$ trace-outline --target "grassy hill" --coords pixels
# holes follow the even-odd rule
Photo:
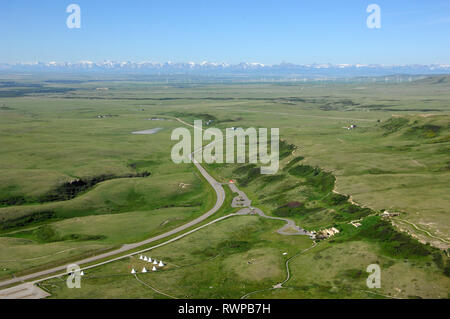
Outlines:
[[[432,77],[413,82],[395,84],[343,83],[197,83],[187,86],[176,83],[136,81],[129,77],[122,81],[86,81],[43,84],[44,90],[32,87],[43,79],[32,79],[1,90],[9,93],[0,97],[0,141],[4,152],[0,153],[0,278],[46,267],[146,238],[175,227],[201,214],[214,202],[214,195],[190,163],[175,165],[170,159],[172,129],[180,126],[179,122],[150,120],[161,115],[179,116],[189,122],[195,119],[212,119],[215,127],[222,129],[233,126],[279,128],[282,140],[281,168],[275,176],[261,176],[254,165],[216,164],[206,165],[210,173],[222,181],[237,179],[239,185],[266,214],[293,218],[302,228],[315,229],[336,225],[343,231],[333,241],[323,241],[317,247],[293,259],[291,267],[293,277],[286,289],[262,292],[253,297],[337,297],[368,298],[373,296],[365,291],[365,267],[370,263],[380,263],[386,280],[381,294],[396,297],[448,297],[447,258],[440,251],[441,262],[434,248],[419,243],[406,232],[435,247],[447,249],[450,231],[448,222],[449,152],[449,77]],[[313,244],[308,238],[276,234],[281,222],[241,216],[222,222],[175,243],[156,250],[154,254],[172,264],[170,270],[143,279],[179,297],[240,297],[246,293],[269,287],[285,278],[285,251],[290,257]],[[122,297],[125,290],[130,297],[160,297],[129,276],[130,267],[141,267],[140,261],[132,258],[95,269],[85,280],[87,289],[75,292],[65,289],[62,281],[54,279],[48,287],[56,297]],[[375,215],[385,209],[402,213],[391,226],[380,222]],[[347,222],[362,218],[368,222],[360,234]],[[130,132],[160,127],[164,129],[153,135],[134,135]],[[147,171],[150,176],[136,176]]]

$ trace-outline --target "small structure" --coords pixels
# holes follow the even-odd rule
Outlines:
[[[356,128],[357,126],[355,124],[351,124],[351,125],[345,127],[346,129],[351,130]]]
[[[80,276],[84,276],[85,275],[83,269],[80,274]]]
[[[332,227],[331,230],[333,231],[333,235],[339,233],[339,230],[334,227]]]
[[[287,252],[285,252],[281,255],[285,255],[283,256],[287,255]]]
[[[143,256],[141,254],[139,257],[140,260],[143,260]]]
[[[153,261],[151,257],[149,257],[148,260],[149,263],[152,263]]]
[[[153,260],[153,264],[156,265],[159,263],[155,260],[157,259]]]
[[[322,230],[317,232],[317,233],[315,236],[315,238],[320,239],[328,238],[335,235],[335,234],[339,233],[339,230],[334,227],[331,228]]]
[[[359,228],[362,224],[358,222],[354,221],[351,221],[350,224],[357,228],[358,226]]]
[[[132,274],[136,274],[136,272],[134,268],[132,268],[131,273]]]
[[[161,261],[160,261],[158,265],[158,267],[162,267],[166,265]]]
[[[157,268],[154,266],[153,265],[152,271],[157,271]]]
[[[387,218],[389,217],[398,216],[401,214],[399,213],[389,213],[388,211],[384,211],[381,215],[381,217]]]
[[[144,261],[148,261],[147,257],[145,255],[143,259]]]
[[[147,271],[148,270],[144,267],[143,266],[142,273],[146,273]]]

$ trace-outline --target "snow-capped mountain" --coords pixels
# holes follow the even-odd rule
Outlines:
[[[297,76],[376,76],[398,74],[450,74],[450,64],[441,64],[421,65],[417,64],[409,65],[390,65],[390,66],[375,64],[338,64],[336,65],[328,63],[299,65],[290,63],[284,63],[272,65],[244,62],[238,64],[214,63],[205,61],[200,63],[188,62],[175,63],[170,61],[162,63],[156,62],[136,62],[126,61],[122,62],[110,61],[97,62],[87,61],[81,61],[76,63],[64,62],[46,62],[7,64],[0,64],[0,72],[44,72],[48,71],[55,72],[121,72],[155,74],[197,74],[220,75],[246,75]]]

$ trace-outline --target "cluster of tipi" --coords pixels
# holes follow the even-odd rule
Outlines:
[[[160,267],[164,267],[166,265],[161,261],[158,262],[156,259],[151,259],[153,258],[149,257],[141,255],[139,257],[140,260],[146,261],[152,264],[153,264],[152,271],[157,271],[157,270],[156,266]],[[146,267],[144,266],[141,272],[144,273],[148,272],[147,271]],[[136,272],[134,268],[131,271],[132,274],[136,274]]]

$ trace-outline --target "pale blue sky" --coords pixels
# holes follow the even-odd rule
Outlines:
[[[0,2],[0,62],[5,63],[44,61],[73,62],[84,60],[99,62],[105,60],[196,62],[202,61],[236,63],[245,61],[275,64],[283,61],[301,64],[314,63],[354,63],[411,64],[450,63],[450,0],[377,0],[371,1],[351,0],[279,1],[251,0],[162,1],[148,0],[123,1],[87,0],[55,1],[45,0],[35,1],[15,0]],[[381,8],[382,29],[367,29],[366,24],[366,6],[376,2]],[[66,7],[72,3],[80,4],[82,23],[81,29],[67,29],[66,24]]]

